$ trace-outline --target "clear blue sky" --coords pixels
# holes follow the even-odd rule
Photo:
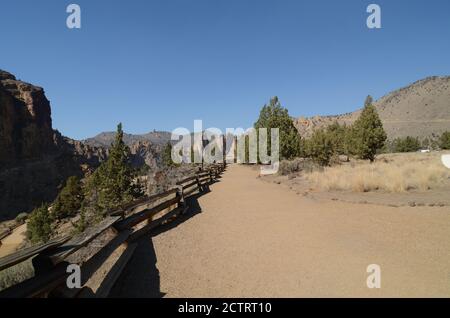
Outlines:
[[[143,133],[153,130],[171,130],[180,126],[193,129],[193,119],[203,119],[206,127],[249,127],[256,121],[260,107],[276,94],[292,116],[339,113],[352,111],[361,106],[368,93],[378,98],[390,91],[427,76],[450,74],[450,0],[369,0],[318,1],[256,0],[131,0],[127,1],[81,0],[10,1],[0,0],[0,67],[15,74],[21,79],[44,87],[52,106],[53,126],[67,136],[80,139],[92,136],[102,131],[112,131],[120,120],[128,133]],[[366,6],[375,2],[382,7],[382,30],[369,30],[366,26]],[[82,7],[82,30],[66,29],[66,5],[76,3]]]

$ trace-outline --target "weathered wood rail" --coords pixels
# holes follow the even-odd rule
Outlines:
[[[128,261],[131,257],[136,246],[136,240],[160,225],[186,212],[188,208],[186,199],[196,193],[201,193],[209,190],[209,185],[215,181],[226,168],[225,164],[213,164],[191,176],[177,182],[175,187],[162,193],[141,198],[109,213],[107,217],[98,224],[73,237],[64,237],[56,238],[46,243],[30,247],[9,255],[0,259],[0,271],[31,259],[35,273],[33,277],[6,289],[0,292],[0,298],[16,298],[56,296],[65,297],[83,297],[89,295],[85,290],[89,289],[84,283],[81,289],[71,290],[64,286],[69,273],[67,273],[67,266],[72,263],[68,258],[84,248],[107,231],[114,233],[114,238],[109,242],[82,260],[76,262],[81,268],[81,272],[97,263],[103,263],[114,254],[119,255],[115,264],[108,269],[108,273],[101,285],[94,293],[96,297],[106,297]],[[86,279],[88,285],[90,279]]]

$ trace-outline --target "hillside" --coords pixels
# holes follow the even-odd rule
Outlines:
[[[129,134],[125,133],[123,138],[125,143],[130,146],[138,142],[148,142],[156,146],[165,146],[171,137],[171,133],[162,131],[155,131],[145,134],[137,135]],[[85,144],[92,146],[100,147],[104,147],[108,148],[114,140],[115,136],[115,132],[102,132],[94,137],[86,139],[82,141]]]
[[[400,137],[412,136],[421,138],[437,136],[450,129],[450,76],[440,77],[427,77],[408,86],[392,92],[379,99],[374,103],[382,120],[389,139]],[[322,127],[326,127],[336,121],[342,124],[352,124],[358,117],[361,110],[354,111],[356,112],[333,116],[318,116],[307,118],[302,117],[295,120],[295,124],[301,135],[307,137],[311,135],[314,130]]]

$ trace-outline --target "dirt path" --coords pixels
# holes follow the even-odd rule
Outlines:
[[[9,254],[14,252],[23,242],[25,239],[25,233],[27,228],[26,224],[23,224],[16,228],[15,228],[11,234],[2,240],[2,244],[0,247],[0,257],[3,257]]]
[[[134,256],[113,292],[113,296],[220,297],[335,297],[450,296],[450,211],[448,207],[404,207],[398,208],[337,202],[316,202],[290,191],[276,184],[263,182],[256,177],[257,172],[247,167],[234,165],[228,167],[221,181],[211,186],[212,192],[198,198],[198,206],[186,220],[161,231],[153,236],[143,239]],[[381,265],[381,289],[368,289],[366,285],[367,274],[366,269],[369,264]]]

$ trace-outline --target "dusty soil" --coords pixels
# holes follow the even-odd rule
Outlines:
[[[22,245],[26,238],[25,234],[27,228],[26,224],[23,224],[13,230],[13,232],[2,240],[2,244],[0,247],[0,257],[3,257],[7,255],[12,253]]]
[[[131,260],[113,291],[112,296],[119,297],[247,297],[398,297],[410,296],[415,297],[450,297],[450,291],[450,207],[395,207],[328,201],[319,201],[300,195],[278,184],[260,181],[255,170],[249,167],[234,165],[228,167],[221,181],[211,186],[211,192],[199,197],[194,203],[189,215],[172,225],[162,229],[151,237],[143,238]],[[377,264],[381,266],[381,289],[369,289],[366,284],[368,264]]]

